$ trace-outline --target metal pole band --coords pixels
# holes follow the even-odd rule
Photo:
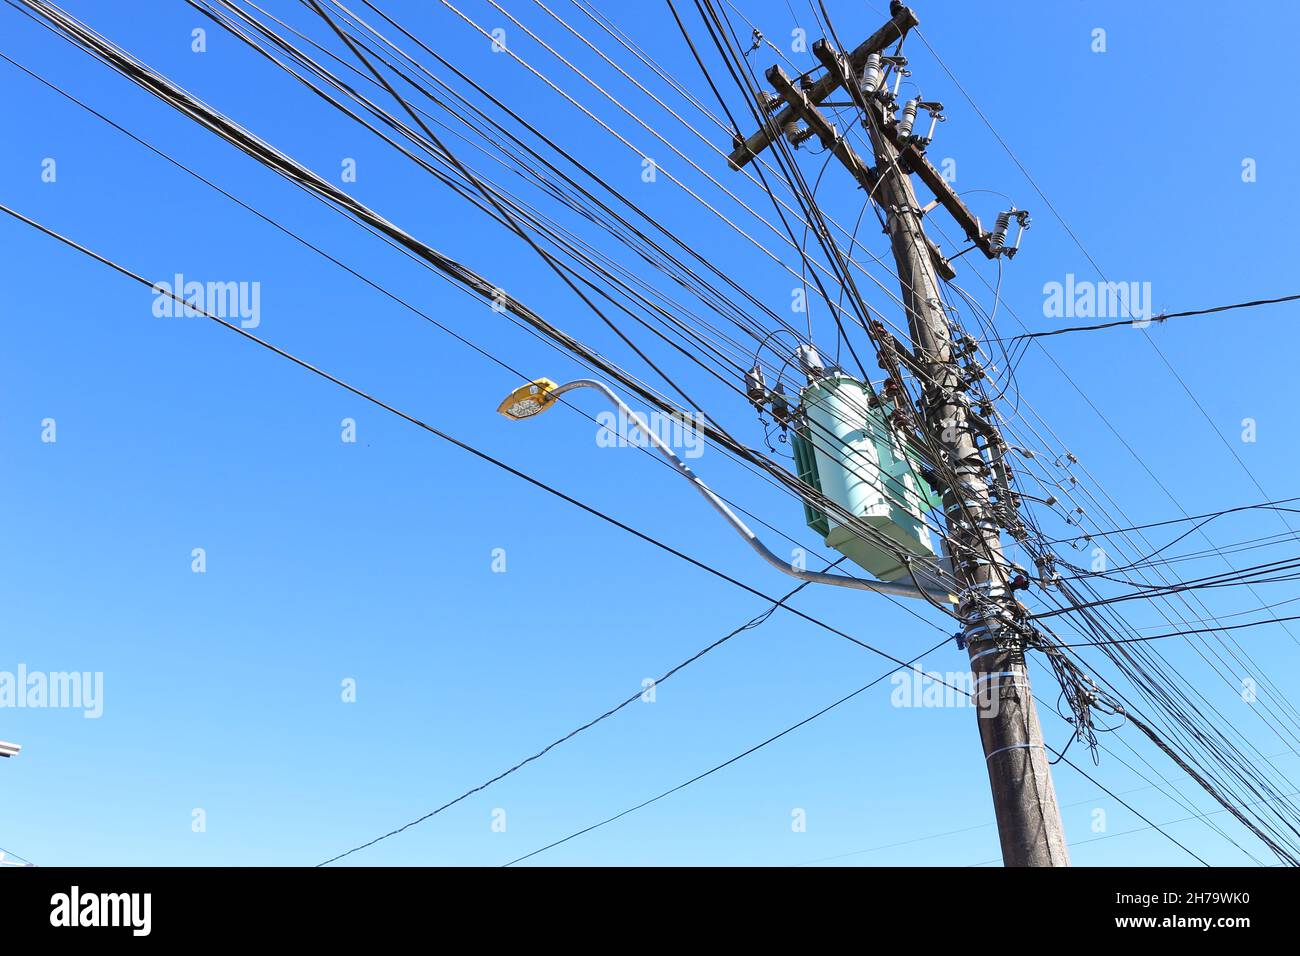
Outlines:
[[[1030,749],[1037,748],[1045,751],[1045,745],[1028,743],[1022,743],[1000,748],[986,755],[986,761],[999,754],[1007,751],[1019,749]]]

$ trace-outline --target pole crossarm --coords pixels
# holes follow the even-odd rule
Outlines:
[[[876,174],[869,164],[863,161],[854,150],[825,117],[807,93],[797,88],[779,65],[775,65],[767,71],[766,76],[777,92],[793,111],[796,118],[801,119],[818,137],[823,147],[831,151],[836,158],[840,160],[863,188],[871,193],[877,182]]]
[[[962,229],[968,240],[975,244],[988,258],[993,259],[1002,254],[1000,245],[995,243],[990,232],[984,230],[980,220],[955,191],[941,172],[931,163],[918,143],[905,140],[898,135],[896,121],[881,106],[876,111],[880,132],[889,139],[897,152],[897,160],[906,172],[915,173]],[[830,76],[850,90],[852,61],[846,67],[845,60],[825,38],[813,43],[813,51]],[[941,271],[947,272],[950,268],[945,259]]]
[[[876,170],[861,158],[848,142],[826,118],[805,92],[797,87],[778,64],[767,70],[766,76],[779,95],[818,138],[825,149],[829,150],[845,167],[867,193],[868,197],[873,197],[879,178]],[[955,278],[956,271],[932,240],[926,237],[926,243],[935,265],[947,279]]]
[[[916,14],[908,7],[899,5],[894,11],[891,19],[848,55],[849,71],[860,72],[871,54],[882,52],[891,44],[902,40],[910,29],[920,24]],[[768,120],[767,124],[744,140],[738,142],[728,158],[732,169],[740,170],[782,135],[783,130],[798,117],[794,106],[787,105]],[[837,75],[826,73],[808,86],[806,93],[808,103],[814,107],[829,97],[843,82]]]

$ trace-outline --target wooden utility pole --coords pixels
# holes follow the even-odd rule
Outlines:
[[[876,194],[885,212],[916,360],[927,372],[922,387],[928,427],[955,478],[955,485],[943,488],[947,536],[955,574],[962,587],[959,607],[974,683],[979,729],[991,784],[1004,861],[1007,866],[1068,866],[1068,855],[1045,746],[1025,662],[1023,640],[1007,623],[1021,612],[1011,588],[1012,573],[1002,551],[998,520],[990,501],[990,469],[980,450],[954,349],[954,338],[942,300],[911,178],[899,168],[897,148],[882,130],[872,135],[880,181]]]
[[[851,53],[843,56],[824,38],[812,48],[826,70],[820,78],[799,88],[776,66],[767,75],[784,105],[760,132],[739,143],[731,164],[738,168],[784,133],[798,143],[794,124],[801,121],[846,168],[885,213],[912,344],[905,363],[921,383],[924,428],[941,458],[934,472],[943,492],[946,540],[960,590],[958,610],[973,677],[979,731],[988,770],[1004,862],[1008,866],[1068,866],[1068,854],[1047,755],[1025,661],[1024,609],[1014,597],[1015,570],[1003,555],[999,527],[1019,524],[1002,462],[1005,444],[992,426],[991,408],[977,411],[959,358],[961,351],[941,297],[939,273],[951,279],[951,266],[927,236],[911,177],[915,173],[935,195],[935,203],[954,217],[973,245],[990,258],[1014,255],[1016,249],[1005,245],[1007,224],[1014,215],[1027,224],[1024,212],[1003,212],[992,232],[986,229],[924,155],[925,140],[897,123],[894,98],[884,86],[864,89],[861,81],[868,57],[901,38],[919,21],[911,10],[894,2],[891,21]],[[844,90],[861,110],[874,153],[875,168],[869,168],[820,113],[819,104],[838,88]]]

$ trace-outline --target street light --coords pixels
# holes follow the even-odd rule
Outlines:
[[[784,561],[769,549],[757,536],[676,454],[648,425],[645,420],[604,383],[591,379],[577,379],[559,386],[547,378],[539,378],[513,391],[498,407],[498,412],[513,421],[520,421],[535,417],[554,405],[563,394],[580,388],[589,388],[597,391],[618,408],[647,439],[706,499],[764,560],[781,572],[807,582],[845,587],[902,597],[919,598],[942,603],[956,603],[956,597],[926,569],[918,569],[919,574],[936,583],[911,585],[870,580],[858,577],[806,570]]]
[[[520,421],[538,414],[553,404],[560,388],[552,380],[541,378],[518,388],[505,398],[498,407],[498,412],[511,420]],[[567,390],[575,383],[562,387]]]
[[[12,757],[17,755],[21,749],[21,745],[4,741],[0,741],[0,757]]]

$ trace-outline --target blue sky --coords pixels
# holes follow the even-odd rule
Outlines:
[[[0,709],[0,739],[22,742],[23,754],[0,765],[0,846],[40,864],[313,864],[421,815],[609,708],[651,678],[765,609],[764,602],[521,482],[200,319],[154,317],[150,291],[6,218],[0,391],[0,670],[103,672],[103,716],[88,720],[76,709]],[[1204,44],[1221,4],[1030,3],[918,3],[923,32],[1111,280],[1150,282],[1156,308],[1172,311],[1290,293],[1297,136],[1267,105],[1289,87],[1298,14],[1289,3],[1258,4],[1221,55]],[[791,582],[760,563],[670,471],[637,450],[600,448],[593,423],[568,409],[516,426],[493,411],[517,379],[23,74],[0,62],[0,200],[149,277],[260,282],[260,335],[769,595],[785,594]],[[969,708],[893,708],[887,682],[764,750],[657,804],[536,858],[549,864],[980,864],[998,859],[987,780]],[[1080,483],[1108,492],[1134,521],[1153,521],[1291,495],[1298,425],[1287,409],[1289,312],[1282,306],[1135,330],[1050,340],[1049,349],[1079,390],[1037,349],[1017,369],[1021,393],[1081,462]],[[347,861],[369,865],[500,864],[641,801],[734,755],[890,669],[887,661],[781,611],[660,686],[653,704],[636,704],[497,785]],[[344,158],[357,160],[352,194],[638,374],[652,375],[518,240],[181,2],[68,3],[66,8],[191,91],[337,184]],[[572,379],[582,367],[386,246],[8,7],[0,49],[526,374]],[[641,161],[438,4],[383,4],[462,69],[540,124],[776,308],[789,308],[791,279],[669,182],[642,183]],[[957,188],[1002,192],[1035,215],[1022,252],[1003,272],[1003,334],[1057,324],[1042,315],[1044,283],[1096,276],[1080,250],[922,43],[908,42],[914,81],[948,107],[931,158],[956,157]],[[1054,775],[1076,864],[1189,863],[1187,855],[1064,765]],[[899,658],[913,658],[952,629],[938,613],[865,594],[807,588],[793,604]],[[757,208],[764,196],[523,0],[509,7]],[[714,486],[818,554],[797,503],[712,449],[692,465]],[[663,4],[596,4],[703,100],[710,95]],[[1126,768],[1134,754],[1114,743],[1095,769],[1076,743],[1088,772],[1156,823],[1190,814]],[[1288,749],[1188,647],[1161,648],[1268,755]],[[752,409],[662,347],[652,353],[737,435],[762,442]],[[649,153],[646,134],[511,26],[509,42]],[[1240,641],[1283,692],[1295,695],[1296,639],[1272,625],[1241,633]],[[786,46],[794,24],[820,35],[807,6],[742,2],[770,41]],[[1288,530],[1276,513],[1237,515],[1206,529],[1217,546]],[[1248,861],[1195,819],[1167,828],[1212,863]],[[862,38],[884,20],[881,8],[827,0],[841,37]],[[839,219],[852,221],[862,202],[833,166],[817,198]],[[1214,808],[1173,766],[1132,735],[1123,737],[1201,810]],[[1043,670],[1036,671],[1049,743],[1068,739]],[[965,256],[966,286],[989,308],[993,271]],[[1204,599],[1213,614],[1251,610],[1252,596],[1231,588]],[[923,662],[939,672],[963,670],[965,655],[950,643]],[[730,200],[661,148],[661,168]],[[271,3],[268,8],[325,40],[299,4]],[[505,21],[487,2],[456,4],[489,29]],[[987,221],[1005,200],[978,191],[966,197]],[[1138,627],[1165,625],[1142,601],[1128,613]],[[1283,557],[1286,549],[1233,556],[1239,565]],[[191,30],[207,26],[207,52],[191,51]],[[862,240],[873,256],[888,250],[872,227]],[[1268,602],[1287,599],[1286,583],[1258,589]],[[813,310],[814,331],[830,340],[825,311]],[[192,549],[205,549],[206,573],[191,572]],[[340,440],[343,419],[356,420],[357,442]],[[875,308],[894,308],[882,287],[870,289]],[[1257,441],[1240,440],[1245,418],[1256,420]],[[42,442],[43,420],[55,419],[57,442]],[[1160,491],[1125,442],[1173,494]],[[810,181],[822,161],[800,156]]]

